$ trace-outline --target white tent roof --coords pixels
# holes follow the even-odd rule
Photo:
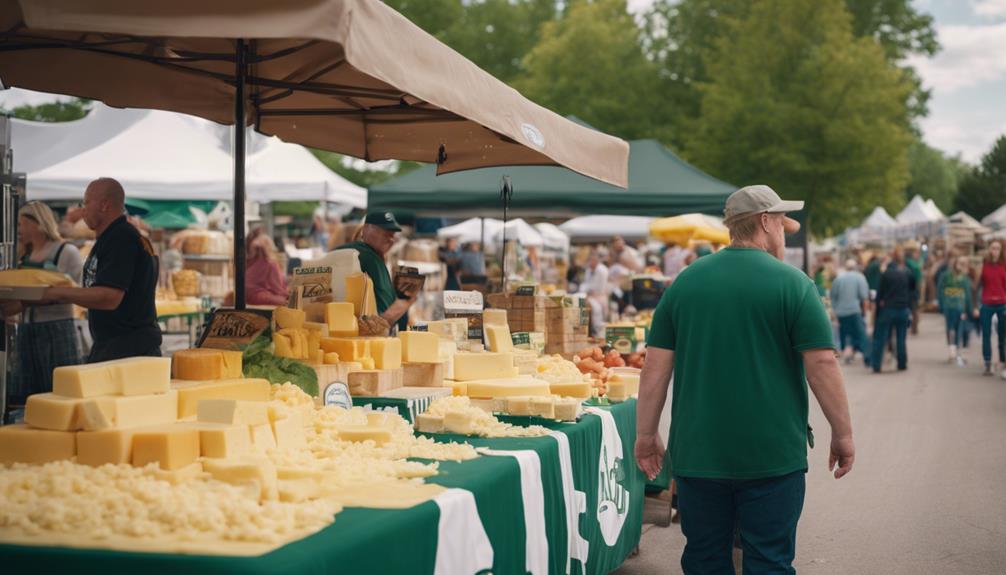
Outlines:
[[[503,241],[504,237],[508,241],[516,241],[524,247],[544,247],[544,242],[541,233],[521,218],[508,221],[505,225],[500,227],[492,237],[493,243],[499,243]]]
[[[863,222],[861,227],[866,228],[884,228],[896,226],[897,224],[896,220],[882,207],[878,206],[873,211]]]
[[[649,235],[650,224],[656,219],[651,217],[635,216],[590,215],[573,218],[558,227],[573,240],[595,240],[606,241],[617,234],[628,240],[646,239]]]
[[[993,227],[1006,227],[1006,203],[1004,205],[984,217],[981,221],[982,224]]]
[[[129,196],[146,199],[196,199],[225,200],[233,198],[233,161],[230,154],[230,127],[182,114],[155,110],[115,109],[96,102],[87,117],[73,122],[53,123],[12,120],[12,145],[14,152],[14,171],[27,173],[27,198],[41,200],[80,199],[88,182],[99,176],[109,176],[120,180]],[[246,191],[248,199],[263,202],[282,200],[328,201],[361,208],[366,206],[366,191],[329,170],[305,148],[252,132],[248,142],[246,162]]]
[[[15,88],[11,88],[4,90],[0,90],[0,109],[10,112],[19,107],[28,105],[35,106],[58,102],[67,102],[76,99],[72,96],[39,92]]]
[[[990,231],[990,229],[962,210],[948,217],[948,221],[953,224],[957,224],[980,233],[986,233]]]
[[[570,244],[570,238],[559,227],[553,224],[544,222],[533,225],[534,227],[541,235],[546,248],[558,251],[568,251]]]
[[[923,200],[920,196],[916,195],[902,211],[897,215],[896,220],[898,224],[912,224],[938,221],[944,219],[944,216],[931,200]]]
[[[482,234],[482,222],[483,218],[474,217],[454,225],[440,228],[437,233],[438,238],[457,238],[460,243],[465,243],[476,242],[483,243]],[[495,234],[502,228],[503,224],[501,220],[490,218],[485,218],[485,242],[491,242]]]

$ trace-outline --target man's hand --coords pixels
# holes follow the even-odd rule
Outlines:
[[[371,316],[365,315],[360,317],[359,326],[359,331],[361,336],[387,336],[390,330],[390,325],[382,316]]]
[[[634,452],[637,464],[640,470],[646,475],[648,479],[652,480],[660,473],[665,453],[665,448],[659,436],[655,434],[644,436],[637,436]]]
[[[829,470],[834,470],[834,478],[840,479],[851,471],[855,457],[855,447],[852,437],[847,437],[843,438],[833,437],[831,443],[829,461]]]

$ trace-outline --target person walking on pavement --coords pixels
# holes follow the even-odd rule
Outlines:
[[[972,308],[973,292],[968,274],[968,264],[966,258],[956,258],[947,265],[948,269],[941,275],[937,285],[937,300],[939,308],[944,315],[946,328],[946,334],[949,351],[949,361],[962,366],[966,363],[962,353],[968,314]]]
[[[907,360],[906,337],[911,320],[912,300],[916,292],[914,275],[906,265],[904,251],[900,248],[896,248],[892,255],[892,260],[882,274],[877,297],[877,317],[874,330],[871,358],[874,373],[879,373],[881,369],[885,346],[893,329],[896,339],[897,370],[902,371],[907,369]]]
[[[905,264],[914,278],[914,286],[911,296],[911,317],[910,330],[912,335],[918,335],[919,313],[920,300],[922,295],[924,285],[923,280],[922,264],[920,260],[920,247],[918,242],[913,239],[905,243]]]
[[[982,341],[982,350],[985,367],[984,375],[989,376],[993,374],[991,342],[993,317],[997,319],[996,327],[999,359],[999,364],[995,371],[1002,369],[1001,376],[1006,380],[1006,256],[1003,252],[1003,240],[992,240],[987,249],[987,256],[983,265],[980,282],[981,298],[980,321]]]
[[[847,396],[835,352],[830,319],[811,279],[784,261],[785,234],[797,231],[800,224],[784,215],[803,208],[803,202],[784,201],[768,186],[758,185],[740,189],[729,197],[724,211],[732,242],[729,247],[693,263],[666,289],[656,310],[649,337],[647,361],[641,375],[635,453],[638,467],[651,479],[659,473],[666,452],[657,432],[673,371],[672,414],[669,442],[683,532],[687,540],[680,563],[686,575],[732,573],[732,544],[736,527],[743,547],[744,574],[793,573],[797,525],[804,501],[808,443],[813,447],[813,435],[808,425],[808,383],[832,428],[829,465],[839,479],[852,469],[855,453]],[[709,361],[712,350],[730,350],[728,361]]]
[[[870,300],[869,288],[865,277],[858,269],[858,261],[850,258],[845,263],[845,270],[833,281],[830,291],[832,308],[839,322],[839,337],[838,348],[844,355],[845,362],[850,365],[856,351],[862,353],[865,365],[870,367],[869,348],[867,340],[864,316],[868,313]]]

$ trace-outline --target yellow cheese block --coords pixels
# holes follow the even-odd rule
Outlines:
[[[367,276],[361,272],[356,272],[345,277],[345,284],[346,302],[351,303],[354,309],[353,315],[357,317],[365,315],[364,303],[367,293]]]
[[[505,353],[513,353],[514,348],[509,327],[505,324],[500,325],[488,325],[484,327],[488,348],[490,352]]]
[[[504,309],[487,309],[483,311],[483,326],[496,325],[508,326],[507,311]]]
[[[272,430],[275,440],[276,447],[281,450],[298,449],[307,447],[307,443],[304,425],[299,417],[290,416],[282,419],[277,419],[271,422]]]
[[[161,469],[156,470],[155,475],[158,479],[165,481],[173,485],[178,485],[186,482],[195,480],[203,476],[203,465],[198,461],[190,465],[170,471]]]
[[[471,416],[468,412],[462,411],[449,411],[445,413],[443,420],[445,430],[450,433],[468,435],[472,433],[474,429],[474,424]]]
[[[167,393],[135,396],[127,396],[95,399],[106,399],[111,400],[102,403],[105,418],[111,422],[111,427],[118,428],[125,428],[156,425],[175,422],[177,418],[178,406],[178,395],[176,391],[170,389]],[[98,425],[91,429],[102,429]]]
[[[53,461],[72,459],[76,453],[76,434],[72,432],[33,429],[23,424],[15,424],[0,427],[0,464],[22,463],[35,464],[41,464]]]
[[[320,350],[320,345],[321,333],[318,331],[309,330],[305,330],[307,335],[308,345],[309,349],[313,354],[315,350]]]
[[[252,452],[251,438],[247,425],[233,425],[209,423],[195,423],[200,439],[200,453],[202,457],[219,458],[231,458],[243,456]]]
[[[207,423],[215,423],[231,425],[257,425],[269,422],[268,407],[267,402],[226,399],[206,399],[198,402],[197,409],[197,421]]]
[[[429,333],[434,333],[442,339],[449,340],[455,342],[466,340],[468,336],[467,331],[467,320],[463,318],[459,320],[455,318],[453,319],[437,320],[428,322],[427,329]]]
[[[268,380],[249,378],[201,382],[173,381],[172,386],[178,393],[178,419],[196,417],[199,401],[206,399],[227,399],[257,401],[268,401],[270,397],[270,384]]]
[[[459,381],[468,381],[512,377],[515,373],[513,353],[502,353],[484,352],[474,353],[468,352],[464,353],[460,352],[454,355],[454,378]]]
[[[267,422],[256,425],[252,425],[248,427],[253,451],[263,453],[277,447],[271,424]]]
[[[441,339],[439,347],[438,361],[443,362],[445,366],[444,375],[445,379],[454,380],[454,357],[457,352],[457,342]]]
[[[52,430],[73,431],[81,428],[78,414],[80,406],[85,400],[60,396],[50,393],[29,395],[26,402],[24,419],[26,424],[36,428]]]
[[[370,356],[370,348],[368,339],[358,338],[339,338],[331,337],[321,339],[320,344],[323,350],[327,353],[336,353],[340,356],[340,361],[349,362],[359,361],[361,358]]]
[[[529,376],[522,376],[514,378],[476,380],[467,382],[467,393],[469,397],[482,398],[502,398],[514,396],[545,396],[550,394],[549,383]]]
[[[303,310],[287,308],[288,307],[277,307],[273,313],[276,325],[281,329],[293,328],[296,329],[302,328],[306,318]]]
[[[153,462],[158,463],[161,469],[170,470],[180,469],[194,463],[200,454],[199,434],[197,430],[182,426],[167,426],[157,429],[147,429],[135,432],[133,436],[132,447],[132,465],[141,467]]]
[[[108,429],[96,431],[82,431],[77,434],[77,443],[78,447],[77,462],[84,465],[97,466],[108,464],[130,463],[132,459],[132,437],[138,430],[142,432],[143,428],[134,428],[132,429]]]
[[[532,415],[531,406],[530,407],[531,398],[526,396],[515,396],[506,398],[506,412],[511,415],[518,416],[528,416]]]
[[[111,397],[99,397],[84,399],[79,406],[79,410],[77,415],[78,419],[79,428],[88,431],[93,431],[114,428],[115,422],[114,403],[110,402]],[[177,413],[177,404],[172,415],[173,419]]]
[[[242,374],[242,352],[204,348],[198,348],[177,351],[172,355],[173,367],[173,377],[177,379],[199,381],[240,378]]]
[[[353,303],[349,302],[331,302],[326,304],[326,320],[330,332],[337,332],[344,334],[359,335],[359,329],[356,310]]]
[[[442,433],[444,430],[444,417],[424,413],[416,416],[415,423],[415,429],[420,432],[427,433]]]
[[[565,397],[570,397],[583,399],[587,399],[591,397],[593,388],[589,381],[550,383],[550,389],[552,394]]]
[[[550,396],[546,396],[542,397],[532,397],[529,402],[529,407],[532,415],[551,419],[555,418],[555,404],[554,399]]]
[[[315,322],[311,322],[305,321],[303,327],[310,332],[314,332],[318,333],[319,337],[329,337],[329,328],[327,323]]]
[[[298,328],[286,328],[278,331],[277,335],[288,337],[291,343],[290,347],[292,355],[287,356],[296,359],[302,359],[307,357],[308,348],[308,344],[306,335],[306,331]]]
[[[143,357],[135,357],[99,363],[56,367],[53,372],[53,393],[63,396],[80,398],[113,395],[137,395],[166,392],[169,387],[171,368],[171,358]]]
[[[392,432],[390,428],[381,426],[376,427],[357,425],[355,426],[341,426],[337,428],[339,438],[343,440],[356,442],[373,441],[379,446],[392,440]]]
[[[408,331],[399,333],[398,337],[401,342],[401,359],[405,362],[412,362],[433,363],[439,361],[440,345],[440,339],[436,334],[427,332]]]
[[[340,357],[338,353],[334,352],[325,352],[322,349],[323,357],[323,364],[336,364],[340,362]]]
[[[23,269],[12,269],[0,271],[0,286],[71,286],[75,285],[72,279],[63,273],[54,271],[30,268]]]
[[[130,396],[103,396],[83,399],[62,397],[52,394],[36,394],[28,397],[25,414],[25,422],[34,427],[57,430],[94,430],[154,425],[173,422],[177,419],[177,393],[172,390],[166,393]]]
[[[358,360],[361,365],[363,370],[368,370],[372,371],[376,369],[376,364],[375,360],[371,357],[363,357]]]
[[[248,487],[256,493],[262,501],[278,499],[277,484],[277,473],[275,465],[268,459],[264,457],[244,457],[232,459],[209,459],[203,460],[203,467],[214,479],[238,486]]]
[[[374,369],[385,370],[397,369],[402,367],[403,355],[403,348],[402,341],[398,338],[374,338],[369,340],[370,350],[370,354],[374,361]]]
[[[289,336],[277,333],[273,333],[272,336],[274,347],[274,355],[278,357],[291,358],[295,358],[292,341]]]
[[[579,399],[571,398],[558,398],[555,402],[554,415],[555,419],[562,421],[575,421],[579,415],[581,403]]]
[[[467,383],[463,382],[454,381],[445,379],[444,384],[445,387],[452,387],[452,396],[467,396]]]
[[[316,364],[324,364],[325,351],[319,348],[315,348],[317,349],[313,349],[309,355],[309,359],[311,363]]]

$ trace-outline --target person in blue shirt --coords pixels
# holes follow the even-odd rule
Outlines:
[[[865,365],[870,366],[870,346],[867,341],[864,317],[869,308],[870,292],[866,278],[858,269],[858,262],[854,259],[850,259],[845,262],[845,271],[834,280],[830,289],[832,308],[839,322],[839,348],[843,353],[846,363],[851,363],[856,351],[862,352]]]

